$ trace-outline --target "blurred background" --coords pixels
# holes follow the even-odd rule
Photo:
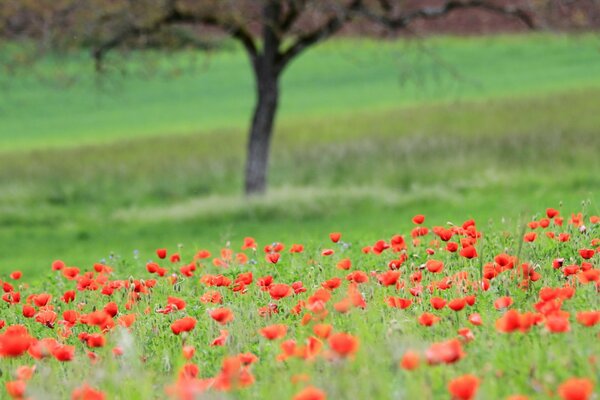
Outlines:
[[[0,0],[0,271],[46,269],[55,258],[81,266],[117,255],[130,258],[138,249],[149,255],[156,247],[194,249],[240,242],[245,235],[265,242],[321,242],[330,231],[342,231],[347,240],[363,243],[403,231],[415,213],[424,213],[431,223],[461,222],[469,217],[514,231],[520,222],[550,207],[563,206],[567,214],[585,207],[598,214],[600,183],[600,16],[596,1],[404,1],[194,1],[124,0],[52,1]],[[253,117],[263,151],[256,160],[268,154],[266,190],[248,190],[249,134]],[[256,103],[262,96],[268,106],[271,86],[276,85],[277,104],[272,131],[256,121]],[[292,54],[290,65],[278,64]]]

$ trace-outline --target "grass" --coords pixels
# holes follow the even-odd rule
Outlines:
[[[115,399],[162,399],[169,390],[209,386],[194,393],[208,397],[249,399],[291,398],[311,384],[334,398],[415,398],[432,399],[448,397],[448,383],[467,374],[475,375],[480,383],[467,386],[481,398],[504,398],[521,393],[531,399],[547,398],[568,384],[580,387],[598,385],[597,350],[597,326],[580,324],[581,312],[599,309],[596,283],[581,283],[582,272],[566,278],[567,265],[584,265],[579,251],[600,239],[597,224],[589,224],[589,207],[560,210],[566,218],[561,228],[553,223],[546,229],[536,228],[537,240],[522,244],[524,231],[515,224],[498,221],[476,225],[483,236],[475,244],[479,256],[471,260],[447,250],[431,231],[412,244],[407,222],[407,229],[392,230],[405,236],[408,246],[403,250],[364,254],[361,247],[374,244],[358,232],[348,231],[337,244],[331,243],[325,234],[312,237],[301,254],[289,254],[290,242],[275,265],[266,261],[260,241],[257,250],[245,250],[249,263],[229,262],[228,267],[215,267],[209,258],[192,261],[197,250],[208,248],[218,258],[220,246],[168,247],[168,255],[179,252],[182,262],[161,260],[146,247],[133,256],[115,256],[94,267],[105,271],[87,273],[89,283],[98,282],[97,289],[76,290],[76,301],[66,304],[59,299],[64,292],[82,285],[87,279],[70,280],[60,271],[50,272],[50,265],[10,282],[18,287],[23,298],[48,293],[53,296],[49,303],[57,313],[55,322],[45,325],[22,316],[22,305],[3,305],[2,319],[7,325],[24,324],[33,338],[59,339],[47,345],[51,355],[39,361],[27,355],[3,359],[2,383],[19,379],[17,367],[35,365],[36,371],[32,378],[25,378],[28,395],[37,398],[65,398],[85,384]],[[225,359],[250,352],[259,358],[249,369],[254,383],[239,389],[233,377],[229,389],[215,382],[230,382],[220,369]],[[283,340],[294,340],[299,348],[309,340],[317,323],[331,324],[332,336],[316,339],[319,344],[309,354],[299,350],[284,361],[278,361]],[[258,286],[258,278],[271,275],[276,283],[290,284],[301,279],[306,292],[275,300]],[[245,293],[202,283],[208,275],[222,274],[232,280],[249,271],[254,276]],[[370,276],[369,282],[360,284],[357,292],[365,304],[340,313],[340,307],[352,292],[346,276],[359,270]],[[508,333],[497,322],[514,313],[533,312],[539,319],[538,324]],[[508,254],[516,265],[486,279],[490,289],[482,290],[481,265],[500,266],[499,254]],[[340,287],[329,291],[332,299],[322,302],[327,314],[309,305],[316,302],[309,300],[325,282],[339,277]],[[430,299],[459,300],[472,295],[475,303],[459,311],[432,309]],[[463,351],[458,359],[441,352],[429,353],[430,345],[459,337]],[[377,283],[388,269],[388,262],[404,255],[408,255],[397,276],[399,285]],[[90,314],[105,309],[109,301],[116,305],[118,314],[103,323],[105,328],[92,324]],[[339,333],[348,333],[360,346],[344,356],[334,338]],[[285,337],[269,341],[258,332],[273,323],[287,326]],[[192,317],[198,322],[190,332],[172,334],[172,324],[184,317]],[[547,292],[564,289],[565,284],[573,289],[573,295],[563,299],[557,312]],[[414,371],[400,368],[400,361],[409,350],[416,353],[422,362]],[[220,306],[232,312],[234,319],[220,326],[209,314]],[[159,313],[173,296],[186,302],[185,307],[164,315]],[[162,278],[146,271],[146,260],[155,260],[169,272]],[[587,231],[582,234],[578,223],[570,224],[568,214],[582,208]],[[527,263],[539,274],[523,287],[521,263]],[[413,300],[407,309],[391,308],[387,303],[390,296]],[[222,294],[222,304],[203,303],[198,299],[208,291]],[[123,284],[154,285],[133,302],[133,292]],[[441,320],[429,328],[416,321],[427,311]],[[81,316],[71,325],[61,321],[65,310],[75,310]],[[433,273],[423,266],[430,260],[443,261],[443,272]],[[276,304],[278,312],[268,317],[259,317],[259,308]],[[63,346],[72,346],[73,356],[68,362],[56,355]],[[85,334],[101,335],[106,343],[92,348]],[[0,335],[0,358],[8,348],[8,327]],[[568,243],[546,237],[546,232],[569,233]],[[124,315],[135,315],[135,322],[126,330],[118,322]],[[222,347],[210,345],[225,329],[229,335]],[[349,270],[336,269],[337,262],[346,257],[353,262]],[[510,310],[494,305],[502,296],[510,296]],[[189,263],[198,266],[191,277],[178,272]],[[185,360],[182,354],[182,345],[195,347],[195,354]],[[198,376],[181,377],[185,366],[199,369]],[[459,227],[451,240],[456,243],[469,236]],[[432,354],[447,361],[439,365],[426,365]],[[238,239],[225,246],[237,254],[242,243]],[[426,290],[431,285],[439,286],[443,281],[455,282],[445,289]],[[481,315],[482,325],[467,322],[473,313]],[[553,259],[565,258],[564,268],[553,268]],[[99,293],[104,286],[116,287],[111,296]],[[598,253],[586,261],[597,271]],[[298,313],[290,312],[301,300],[307,305]],[[430,228],[442,222],[427,217],[425,222]],[[468,328],[468,340],[457,334],[459,328]],[[412,296],[408,289],[423,288],[422,295]],[[370,232],[389,241],[388,232]],[[544,211],[536,209],[536,221],[546,216]],[[334,255],[322,255],[323,248],[334,249]],[[44,307],[33,308],[37,320]],[[296,232],[288,237],[295,242],[301,235]],[[414,273],[422,274],[421,280],[414,283]],[[234,377],[240,368],[230,367]],[[556,328],[567,323],[567,331]],[[122,355],[113,356],[116,347]],[[173,398],[190,399],[182,394]],[[576,398],[559,395],[564,400]]]
[[[16,378],[18,366],[35,364],[36,372],[27,383],[27,395],[36,398],[66,398],[84,382],[117,399],[164,398],[165,387],[193,382],[177,378],[184,364],[182,344],[194,345],[197,354],[188,362],[198,365],[202,379],[218,376],[224,357],[251,351],[261,359],[250,368],[256,380],[252,386],[229,393],[210,390],[207,398],[290,398],[309,384],[324,390],[330,398],[447,398],[449,381],[471,373],[481,379],[477,398],[502,398],[521,393],[532,399],[549,398],[574,376],[587,379],[598,389],[597,328],[577,323],[577,313],[598,309],[597,283],[581,284],[582,273],[565,278],[566,270],[552,268],[553,260],[564,257],[566,265],[584,265],[579,250],[598,247],[599,227],[588,218],[600,214],[600,140],[597,101],[600,96],[598,37],[534,35],[481,38],[433,38],[422,42],[376,43],[367,41],[336,41],[318,48],[294,64],[285,76],[283,104],[272,149],[269,193],[260,199],[241,196],[246,121],[251,105],[251,85],[245,59],[239,51],[212,54],[209,68],[194,67],[172,77],[192,56],[158,57],[163,67],[142,68],[154,55],[119,63],[128,73],[104,78],[97,87],[86,59],[75,56],[61,63],[58,78],[77,82],[53,88],[39,81],[57,77],[56,60],[45,60],[31,71],[13,76],[0,105],[0,279],[21,292],[22,303],[11,306],[0,300],[5,325],[24,324],[35,339],[51,337],[75,349],[71,363],[54,359],[2,358],[1,385]],[[319,314],[305,309],[299,316],[289,312],[299,300],[306,300],[327,280],[335,277],[343,282],[325,306],[330,313],[323,321],[361,341],[357,352],[345,360],[334,355],[327,339],[313,363],[294,358],[278,363],[279,342],[267,342],[257,331],[275,322],[289,326],[286,338],[306,342],[315,322],[301,323],[304,314]],[[410,239],[413,214],[425,213],[427,226],[458,226],[473,217],[482,236],[476,244],[479,257],[471,260],[445,250],[432,232],[413,244]],[[106,346],[90,349],[77,335],[100,332],[99,328],[77,322],[66,336],[61,312],[72,308],[84,315],[103,308],[109,300],[117,303],[120,315],[137,315],[131,331],[117,327],[105,333]],[[460,327],[469,327],[476,339],[463,345],[467,356],[451,365],[422,366],[410,373],[397,365],[408,349],[422,356],[432,343],[455,338]],[[401,232],[407,240],[407,259],[401,269],[400,287],[379,285],[375,276],[384,272],[399,253],[363,254],[361,248]],[[192,277],[184,277],[180,269],[201,249],[209,249],[215,258],[225,246],[238,252],[245,235],[257,238],[258,251],[246,250],[250,263],[220,268],[205,259]],[[87,275],[103,286],[105,277],[119,287],[110,298],[96,290],[77,290],[86,279],[69,280],[49,267],[56,258],[89,272],[97,261],[113,267],[113,273]],[[541,313],[541,323],[525,333],[500,334],[494,324],[506,313],[492,305],[501,296],[512,296],[514,310]],[[359,287],[368,307],[339,314],[333,305],[348,296],[347,272],[336,269],[338,260],[350,257],[353,269],[367,272],[371,280]],[[51,328],[22,315],[29,296],[50,292],[57,321]],[[308,292],[276,301],[256,286],[257,278],[270,274],[278,284],[302,281]],[[224,274],[231,278],[250,270],[255,278],[244,295],[224,287],[207,287],[198,280],[207,274]],[[502,252],[518,258],[516,267],[491,280],[489,290],[481,291],[481,266]],[[561,311],[536,309],[542,287],[562,288],[567,283],[576,289],[574,297],[561,303]],[[533,243],[522,242],[527,222],[543,218],[546,207],[556,207],[566,219],[564,225],[535,230],[539,235]],[[207,315],[216,305],[199,302],[200,295],[215,289],[236,318],[223,327]],[[406,289],[415,285],[410,275],[422,270],[424,291],[407,310],[389,308],[386,297],[414,298]],[[434,294],[449,300],[473,294],[477,302],[463,311],[432,310],[429,298]],[[159,261],[169,272],[162,279],[145,271],[148,260],[158,261],[154,249],[164,248],[181,254],[182,262]],[[127,307],[134,293],[120,285],[125,282],[149,282],[156,277],[157,286]],[[466,292],[457,284],[430,294],[427,285],[458,274],[468,277]],[[174,336],[170,327],[174,319],[192,315],[199,322],[191,333]],[[262,246],[281,241],[287,246],[277,266],[266,262]],[[165,315],[158,313],[172,295],[186,300],[186,309]],[[521,263],[529,263],[541,277],[523,288]],[[436,275],[420,267],[430,258],[445,262],[444,272]],[[425,312],[433,312],[441,321],[428,329],[416,321]],[[258,315],[258,308],[277,302],[280,312],[265,320]],[[572,211],[584,211],[586,232],[568,222]],[[569,332],[552,333],[552,318],[564,324],[568,312]],[[223,328],[230,333],[225,346],[209,346]],[[66,305],[59,299],[67,289],[76,289],[77,301]],[[570,242],[551,240],[544,231],[570,233]],[[466,317],[475,311],[483,317],[483,326],[471,326]],[[287,252],[292,243],[304,243],[305,252],[294,256]],[[327,234],[342,231],[342,243],[330,244]],[[4,352],[7,328],[0,327],[0,358]],[[292,383],[296,374],[308,374],[308,382]],[[10,271],[22,270],[22,280],[9,278]],[[334,248],[334,256],[322,256],[323,248]],[[598,270],[598,253],[588,262]],[[100,357],[90,364],[88,349]],[[124,351],[121,357],[112,356],[115,346]],[[435,54],[435,62],[417,46]],[[459,229],[453,242],[467,235]]]
[[[310,51],[296,61],[284,75],[281,121],[301,121],[310,116],[324,119],[334,115],[351,115],[357,112],[367,113],[423,104],[521,96],[600,86],[600,41],[597,35],[562,36],[540,35],[469,38],[442,37],[418,41],[377,42],[368,40],[332,41]],[[239,49],[205,55],[191,54],[162,56],[150,53],[135,57],[114,54],[112,72],[102,79],[94,75],[92,62],[86,54],[44,61],[32,70],[3,78],[3,94],[0,99],[0,149],[15,150],[34,148],[73,146],[119,140],[125,137],[159,136],[167,134],[209,132],[219,129],[244,130],[249,120],[253,99],[251,74],[246,57]]]
[[[469,83],[438,71],[443,80],[436,82],[423,66],[434,67],[412,43],[333,42],[307,54],[286,73],[283,105],[273,146],[268,197],[247,201],[241,195],[246,120],[251,92],[243,90],[243,55],[235,51],[215,54],[207,71],[174,79],[111,76],[125,91],[91,111],[92,100],[108,94],[93,91],[83,74],[80,84],[58,91],[28,76],[17,76],[5,101],[16,114],[2,121],[0,172],[0,271],[16,267],[28,272],[43,269],[48,261],[59,257],[78,265],[114,254],[129,254],[135,249],[181,244],[188,246],[215,245],[253,233],[260,241],[311,238],[334,229],[352,232],[362,239],[406,227],[407,215],[422,212],[456,220],[471,217],[485,220],[505,217],[514,223],[542,205],[577,207],[583,201],[591,201],[591,209],[597,209],[600,161],[595,150],[600,147],[595,99],[600,95],[596,83],[595,36],[550,36],[544,35],[483,38],[437,38],[420,43],[469,76]],[[135,107],[124,106],[123,99],[155,99],[166,112],[159,114],[165,124],[191,122],[203,113],[185,119],[179,112],[196,113],[194,96],[201,96],[190,83],[191,78],[207,85],[217,82],[237,88],[211,97],[204,129],[197,132],[155,136],[150,119],[140,117],[147,102],[134,101]],[[422,85],[412,80],[400,86],[395,80],[401,72],[394,60],[399,51],[414,58],[410,63],[425,79]],[[244,112],[216,110],[226,102],[248,101]],[[76,70],[88,68],[84,60],[71,60],[69,65]],[[49,122],[41,129],[28,125],[37,119]],[[4,134],[7,124],[20,129],[19,134]],[[17,97],[29,101],[27,108],[10,102]],[[229,112],[229,123],[219,122],[219,113]],[[169,92],[171,85],[181,90],[181,98]],[[52,129],[53,119],[61,123],[62,131]],[[193,106],[181,106],[180,99],[186,97]],[[525,64],[521,74],[506,75]],[[99,119],[100,123],[84,123],[87,117]],[[128,122],[113,115],[126,113]],[[38,67],[50,74],[49,64]],[[220,74],[231,71],[230,80]]]

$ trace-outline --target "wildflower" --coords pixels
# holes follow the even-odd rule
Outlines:
[[[454,399],[459,400],[470,400],[474,398],[477,392],[480,382],[479,378],[471,374],[467,374],[457,378],[449,382],[448,386],[448,390]]]
[[[354,354],[358,350],[359,346],[359,340],[355,337],[349,334],[345,333],[337,333],[331,335],[328,341],[331,349],[337,354],[342,357],[347,357]]]

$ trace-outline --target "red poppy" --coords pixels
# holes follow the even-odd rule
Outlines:
[[[444,342],[434,343],[426,350],[425,354],[428,364],[433,365],[442,364],[440,363],[451,364],[457,362],[465,356],[463,350],[461,341],[457,339],[452,339]]]
[[[438,297],[432,297],[430,300],[430,302],[433,308],[437,310],[439,310],[445,307],[446,303],[447,302],[443,299]]]
[[[209,311],[209,313],[210,317],[223,326],[234,319],[234,315],[232,311],[228,308],[225,307],[221,308],[217,308]]]
[[[292,288],[288,285],[284,284],[274,284],[269,287],[269,293],[272,299],[277,300],[279,300],[285,297],[292,295],[294,292]]]
[[[171,325],[171,329],[174,334],[178,335],[182,332],[188,332],[194,329],[197,322],[195,318],[188,316],[174,321]]]
[[[461,254],[459,255],[468,259],[476,258],[477,256],[477,252],[474,246],[468,246],[463,248],[462,248],[459,254]]]
[[[28,333],[26,328],[21,325],[15,325],[8,327],[4,333],[0,335],[0,357],[17,357],[26,352],[32,343],[34,343],[34,339]]]
[[[442,272],[444,266],[443,262],[436,260],[428,260],[426,263],[426,267],[428,271],[434,273],[438,273]]]
[[[377,276],[379,282],[384,286],[388,286],[395,285],[398,280],[399,279],[401,274],[400,271],[394,270],[389,270]]]
[[[454,311],[458,312],[465,308],[466,304],[466,300],[463,298],[457,298],[448,302],[448,307]]]
[[[505,309],[509,307],[513,304],[513,302],[512,298],[508,296],[504,296],[499,298],[494,301],[494,307],[498,310]]]
[[[161,248],[156,250],[156,253],[159,258],[162,259],[166,258],[167,252],[168,251],[164,248]]]
[[[281,253],[270,253],[266,255],[266,260],[270,263],[274,264],[278,263],[279,260],[281,255],[279,254]]]
[[[400,367],[403,369],[408,370],[412,370],[417,369],[420,363],[420,357],[418,353],[409,350],[405,352],[400,361]]]
[[[5,385],[6,390],[9,396],[14,399],[25,399],[26,386],[26,382],[23,380],[18,380],[14,381],[7,381]]]
[[[211,342],[211,346],[224,346],[227,340],[229,335],[229,331],[224,329],[220,330],[220,335]]]
[[[22,276],[22,272],[18,270],[13,272],[9,275],[11,279],[15,280],[19,280]]]
[[[430,313],[425,312],[419,316],[418,321],[421,325],[426,326],[431,326],[438,322],[440,318]]]
[[[413,302],[411,299],[408,299],[396,297],[391,297],[386,298],[386,303],[391,307],[402,309],[405,309],[411,306]]]
[[[417,214],[412,218],[412,222],[415,224],[419,225],[423,223],[425,220],[425,216],[421,214]]]
[[[585,400],[590,399],[592,395],[594,390],[594,383],[590,379],[584,378],[570,378],[562,383],[558,388],[558,393],[562,400]]]
[[[105,400],[106,396],[103,392],[99,390],[85,384],[73,390],[71,400]]]
[[[577,321],[582,325],[589,327],[593,326],[599,323],[600,321],[600,311],[591,311],[587,312],[583,311],[577,313],[576,316]]]
[[[471,374],[467,374],[457,378],[450,381],[448,385],[448,390],[452,396],[453,399],[460,400],[470,400],[475,398],[480,382],[479,378]]]
[[[470,323],[476,326],[482,325],[482,320],[481,316],[477,313],[472,313],[474,314],[469,315],[468,319]]]
[[[358,338],[346,333],[335,333],[330,336],[328,341],[331,349],[338,355],[342,357],[347,357],[352,355],[358,350],[359,346],[359,342]]]
[[[327,397],[325,392],[313,386],[310,386],[305,388],[296,394],[293,398],[293,400],[326,400]]]
[[[313,327],[313,331],[315,335],[323,339],[327,339],[330,335],[333,329],[332,325],[328,324],[315,324]]]
[[[259,331],[262,336],[269,340],[273,340],[281,338],[285,336],[287,332],[287,326],[283,324],[275,324],[263,328]]]
[[[335,243],[339,242],[339,241],[341,237],[341,233],[337,232],[333,232],[329,234],[329,236],[332,242]]]
[[[74,346],[63,345],[59,345],[55,347],[54,347],[51,352],[54,357],[59,361],[64,362],[70,361],[74,358],[75,348]]]
[[[546,319],[546,323],[545,325],[548,330],[553,333],[562,333],[570,331],[570,326],[568,317],[560,315],[549,315]]]

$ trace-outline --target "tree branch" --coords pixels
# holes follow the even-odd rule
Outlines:
[[[282,69],[293,59],[308,48],[330,37],[341,29],[346,22],[351,19],[355,11],[359,10],[362,5],[362,0],[354,0],[347,6],[345,6],[341,12],[329,18],[324,24],[312,31],[298,37],[293,44],[288,47],[280,56],[279,60],[280,68]]]
[[[235,22],[222,20],[210,15],[202,16],[184,13],[174,8],[161,18],[148,26],[139,27],[134,25],[130,25],[125,28],[117,35],[93,48],[92,53],[98,72],[102,67],[102,61],[106,53],[115,48],[121,45],[128,40],[133,38],[156,33],[164,26],[179,24],[195,24],[212,26],[217,27],[225,31],[235,39],[242,43],[249,55],[253,63],[255,63],[258,52],[254,39],[248,29],[242,25]]]
[[[443,17],[456,10],[463,9],[476,8],[516,18],[522,21],[527,27],[532,29],[536,27],[533,16],[525,10],[514,6],[502,6],[482,0],[469,0],[465,1],[457,0],[452,0],[439,7],[428,7],[416,10],[398,17],[390,17],[383,15],[378,15],[363,7],[360,12],[366,17],[390,29],[401,29],[418,19],[435,19]]]

